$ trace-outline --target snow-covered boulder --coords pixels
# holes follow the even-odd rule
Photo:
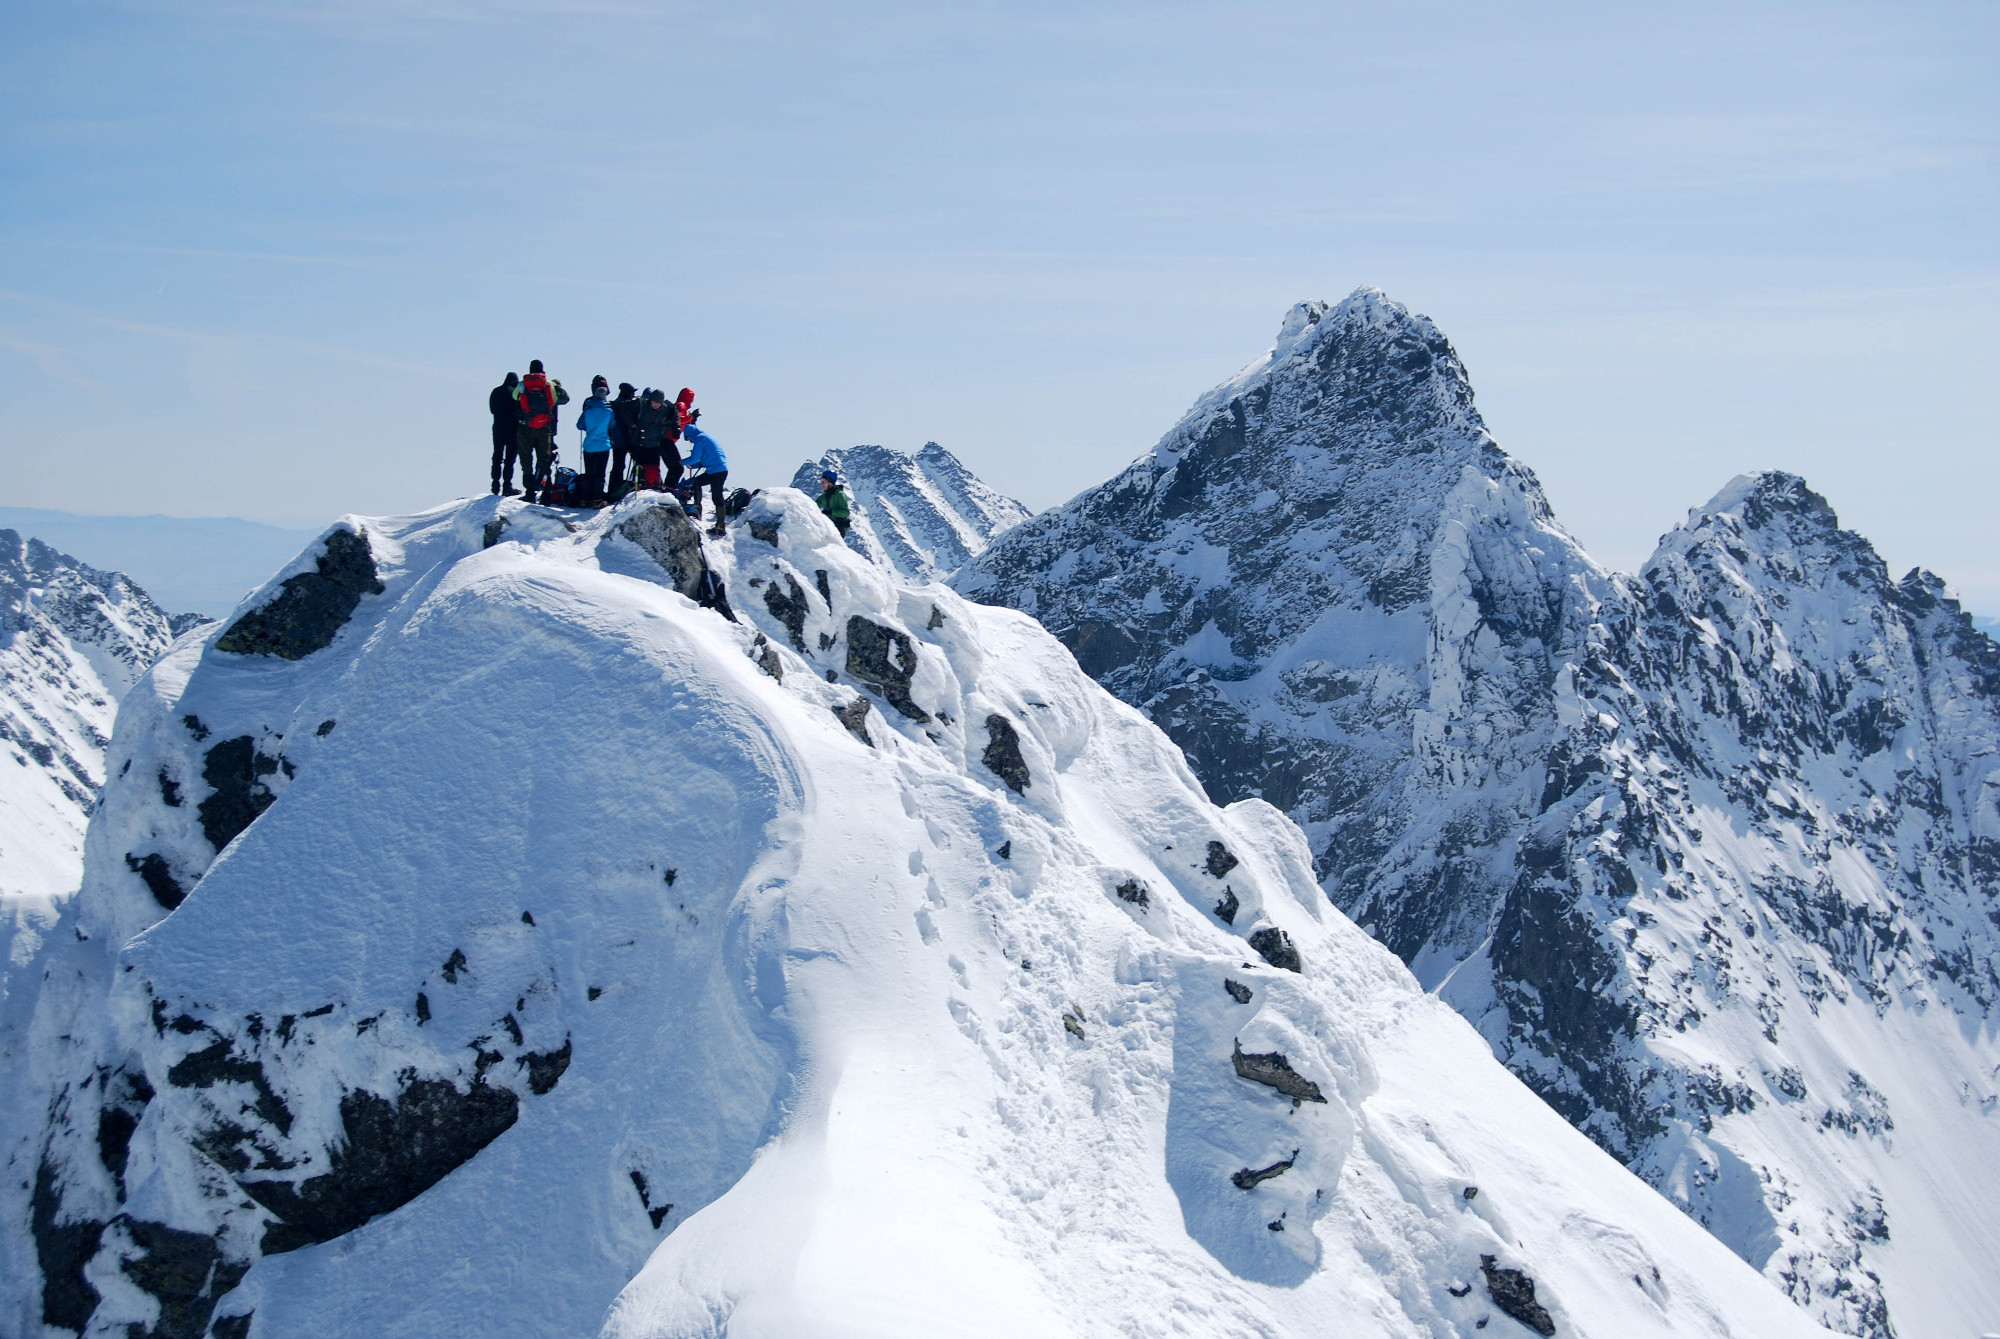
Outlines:
[[[409,517],[343,521],[207,637],[182,643],[126,699],[80,891],[9,997],[34,1005],[6,1082],[0,1329],[13,1335],[669,1337],[1203,1334],[1817,1335],[1781,1293],[1562,1120],[1499,1065],[1476,1033],[1323,899],[1299,830],[1263,801],[1214,806],[1164,735],[1096,685],[1032,619],[895,577],[850,552],[803,494],[775,489],[716,542],[651,496],[590,517],[488,498]]]

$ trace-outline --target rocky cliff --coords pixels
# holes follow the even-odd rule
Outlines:
[[[1167,729],[1218,801],[1262,796],[1301,822],[1327,892],[1477,1024],[1509,1066],[1574,1122],[1838,1330],[1877,1338],[1962,1334],[2000,1321],[2000,1286],[1964,1284],[2000,1253],[1994,1026],[2000,914],[1996,650],[1928,573],[1891,581],[1878,557],[1799,479],[1774,473],[1738,479],[1673,533],[1636,578],[1604,571],[1558,526],[1532,474],[1498,447],[1479,418],[1463,366],[1436,327],[1370,289],[1339,303],[1294,307],[1269,354],[1214,391],[1121,476],[1006,533],[955,577],[962,592],[1032,612],[1071,647],[1086,670]]]
[[[833,451],[798,467],[792,486],[817,497],[821,471],[832,467],[850,492],[852,521],[847,541],[852,549],[916,581],[940,580],[985,548],[994,536],[1028,518],[1029,509],[983,483],[946,449],[932,441],[913,455],[871,444]]]

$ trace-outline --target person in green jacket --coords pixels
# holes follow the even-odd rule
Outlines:
[[[849,496],[832,469],[822,471],[821,479],[822,492],[816,501],[819,508],[833,523],[843,538],[847,535],[851,521]]]

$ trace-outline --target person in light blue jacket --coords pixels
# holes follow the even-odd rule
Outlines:
[[[691,421],[682,430],[683,457],[685,466],[692,476],[684,482],[695,490],[698,507],[699,491],[707,487],[716,513],[709,534],[721,537],[726,531],[724,505],[727,464],[725,455],[715,439]]]
[[[583,506],[598,507],[605,504],[605,476],[615,415],[608,400],[609,381],[601,375],[593,379],[591,393],[582,406],[575,426],[584,434],[582,453],[583,465],[581,495],[576,501]]]

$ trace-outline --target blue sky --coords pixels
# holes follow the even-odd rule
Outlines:
[[[481,3],[98,3],[12,7],[0,71],[0,382],[12,390],[0,442],[7,505],[293,521],[422,506],[484,486],[485,390],[533,356],[578,388],[592,375],[696,388],[739,477],[772,484],[830,445],[945,443],[993,483],[1042,508],[1106,477],[1156,440],[1195,396],[1261,352],[1290,302],[1374,284],[1436,319],[1461,350],[1495,435],[1542,476],[1562,519],[1605,561],[1630,569],[1665,529],[1741,470],[1777,466],[1802,472],[1896,565],[1936,568],[1979,609],[2000,613],[2000,556],[1993,541],[2000,356],[2000,5],[1970,4],[812,6]]]

